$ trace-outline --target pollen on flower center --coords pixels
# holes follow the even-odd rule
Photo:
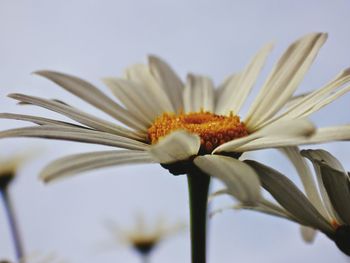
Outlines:
[[[218,115],[209,112],[205,112],[196,112],[184,114],[185,113],[175,114],[165,113],[161,116],[155,119],[154,123],[152,125],[148,130],[149,141],[154,144],[162,137],[167,135],[173,131],[178,130],[184,130],[199,135],[201,139],[201,147],[200,151],[204,153],[209,153],[218,146],[229,141],[249,135],[248,132],[243,122],[241,122],[239,116],[232,114],[228,116]]]

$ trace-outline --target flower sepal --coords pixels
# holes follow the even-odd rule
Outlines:
[[[195,158],[190,158],[190,159],[179,161],[172,163],[164,164],[166,163],[161,163],[160,165],[164,168],[168,170],[172,175],[177,176],[185,174],[191,174],[199,169],[194,165],[193,160]]]
[[[12,181],[14,179],[15,175],[13,172],[7,172],[0,175],[0,189],[1,191],[5,190]]]
[[[333,237],[331,237],[334,241],[337,247],[344,253],[348,256],[350,256],[350,226],[348,225],[344,225],[339,227],[338,227]]]

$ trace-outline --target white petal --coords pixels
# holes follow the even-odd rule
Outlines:
[[[300,152],[304,157],[308,158],[312,163],[316,172],[318,184],[324,204],[327,210],[328,214],[328,220],[330,221],[336,219],[338,223],[343,221],[335,210],[330,199],[330,197],[324,183],[322,172],[321,173],[320,161],[324,161],[334,168],[344,173],[344,169],[340,163],[337,159],[327,152],[323,150],[304,150]]]
[[[129,113],[114,101],[112,100],[102,92],[91,84],[77,77],[65,74],[52,71],[39,71],[34,73],[49,79],[68,91],[108,114],[130,127],[137,129],[143,130],[144,126],[138,121]]]
[[[235,149],[235,151],[240,152],[250,151],[262,149],[273,148],[277,148],[281,147],[303,145],[325,143],[335,141],[346,141],[350,140],[350,125],[344,125],[342,126],[337,126],[325,128],[318,128],[312,136],[308,137],[297,137],[291,138],[278,136],[261,138],[252,141]]]
[[[165,163],[163,164],[171,163],[187,159],[197,154],[199,150],[200,146],[200,140],[199,136],[189,133],[185,131],[175,131],[170,134],[159,140],[156,144],[151,146],[149,149],[150,154],[160,163]]]
[[[50,100],[44,99],[37,97],[20,94],[10,94],[9,97],[14,99],[49,109],[50,110],[57,112],[66,116],[85,125],[98,130],[123,136],[131,138],[136,138],[140,139],[145,137],[138,133],[122,127],[113,123],[103,120],[94,116],[81,111],[70,106],[65,105],[61,103]]]
[[[327,34],[318,33],[310,34],[300,39],[291,45],[280,59],[265,83],[257,97],[253,103],[247,115],[245,122],[248,128],[253,130],[257,128],[257,126],[273,116],[277,112],[282,108],[292,95],[302,80],[307,71],[311,65],[319,50],[327,38]]]
[[[258,139],[269,138],[273,137],[280,136],[284,138],[293,138],[303,136],[309,136],[315,131],[315,127],[311,122],[306,119],[296,119],[298,120],[284,121],[279,121],[267,126],[262,129],[255,132],[245,137],[233,140],[221,145],[214,150],[213,153],[220,152],[232,152],[243,147],[250,142],[253,143]]]
[[[183,92],[184,85],[178,76],[166,62],[155,56],[149,56],[149,64],[150,70],[155,79],[157,80],[161,87],[165,90],[169,97],[173,106],[176,111],[183,110],[182,92]]]
[[[270,215],[275,216],[293,221],[299,223],[298,220],[291,216],[289,212],[282,208],[280,209],[276,209],[272,207],[268,206],[263,205],[265,204],[260,203],[255,206],[250,206],[242,204],[235,206],[235,209],[241,209],[250,210],[254,211],[259,212]],[[280,208],[279,206],[276,207]]]
[[[307,243],[312,243],[314,240],[316,236],[317,232],[318,231],[314,229],[309,227],[303,226],[301,226],[300,229],[303,240]]]
[[[130,67],[125,70],[125,75],[126,79],[138,84],[141,85],[147,95],[148,96],[153,99],[153,100],[160,112],[175,112],[171,102],[167,94],[163,88],[159,84],[151,73],[150,68],[146,65],[141,64],[137,64]]]
[[[212,201],[215,197],[220,196],[225,194],[229,194],[229,193],[228,189],[222,189],[217,191],[216,191],[210,194],[209,199],[208,197],[208,202]]]
[[[183,96],[184,104],[184,108],[185,112],[198,112],[202,110],[206,111],[213,112],[214,108],[214,87],[212,82],[209,78],[202,76],[197,75],[189,74],[187,78],[187,82],[185,87]]]
[[[333,229],[329,223],[323,218],[300,190],[295,186],[293,182],[283,175],[275,170],[271,168],[254,161],[246,161],[249,165],[253,167],[258,175],[263,187],[273,196],[278,203],[299,220],[302,224],[316,228],[321,230],[327,233],[332,233]]]
[[[334,169],[341,171],[345,173],[346,173],[346,171],[338,159],[336,159],[333,155],[326,151],[321,149],[313,150],[309,149],[311,150],[302,150],[301,153],[302,155],[312,161],[315,161],[324,162],[328,165]]]
[[[346,83],[350,81],[350,69],[346,69],[336,76],[335,79],[326,84],[325,86],[310,93],[305,96],[292,106],[288,110],[263,124],[261,125],[265,125],[278,119],[294,119],[303,116],[307,116],[323,107],[348,91],[348,87],[340,89],[336,94],[331,95],[335,90],[342,86]]]
[[[216,177],[224,182],[227,188],[229,194],[230,194],[242,203],[245,204],[254,204],[258,202],[261,198],[260,187],[260,183],[258,178],[254,170],[244,163],[240,161],[230,157],[219,156],[209,155],[201,156],[195,158],[194,162],[201,170],[210,175]]]
[[[118,98],[127,109],[134,114],[139,117],[146,126],[150,125],[154,119],[162,113],[161,109],[157,107],[158,103],[155,103],[154,98],[149,95],[144,87],[137,83],[132,82],[127,80],[115,78],[104,78],[103,81],[110,89],[114,95]]]
[[[328,196],[331,201],[333,207],[340,219],[348,225],[350,225],[350,209],[349,205],[350,195],[350,183],[348,175],[346,172],[342,172],[331,167],[322,162],[323,163],[319,163],[322,177],[323,184],[327,192]]]
[[[233,95],[234,95],[235,90],[238,88],[238,84],[241,77],[242,73],[233,73],[224,80],[222,84],[220,84],[218,88],[214,90],[215,92],[215,113],[217,114],[224,115],[226,111],[225,112],[226,105],[228,105],[230,101],[231,100],[227,98],[229,98]]]
[[[54,139],[98,144],[129,149],[139,150],[143,150],[147,149],[150,145],[135,140],[120,136],[103,132],[83,128],[63,126],[53,125],[43,125],[41,126],[27,127],[8,130],[2,131],[0,133],[0,138],[28,137]]]
[[[221,114],[223,115],[227,114],[231,111],[236,114],[239,112],[257,79],[257,78],[265,63],[267,57],[270,53],[273,46],[270,44],[263,47],[239,76],[239,79],[232,78],[230,82],[227,85],[226,92],[223,92],[218,100],[217,107],[215,111],[217,114]]]
[[[297,173],[301,180],[305,190],[305,192],[311,203],[314,205],[321,215],[327,218],[328,214],[324,207],[315,182],[311,171],[305,160],[301,155],[299,151],[298,147],[285,147],[281,148],[281,151],[286,154],[286,155],[294,165],[297,171]]]
[[[293,96],[286,102],[286,103],[284,107],[287,109],[289,109],[298,104],[307,96],[310,94],[311,94],[311,92],[307,92],[299,95]]]
[[[317,111],[331,103],[345,94],[350,91],[350,86],[348,86],[338,91],[333,94],[331,94],[325,98],[320,101],[316,103],[306,111],[302,114],[301,113],[300,117],[306,117]]]
[[[71,155],[57,160],[53,162],[44,168],[40,175],[41,179],[47,182],[70,175],[72,175],[86,171],[93,170],[99,168],[117,165],[129,164],[134,163],[150,163],[154,161],[147,152],[127,151],[102,151],[100,152],[96,152],[80,154]]]
[[[75,127],[79,127],[84,128],[83,126],[79,126],[75,124],[61,121],[57,120],[51,119],[35,116],[19,114],[5,113],[0,113],[0,118],[3,119],[9,119],[18,120],[27,121],[40,125],[55,125],[62,126]]]

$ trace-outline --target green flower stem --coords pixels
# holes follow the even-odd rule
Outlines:
[[[23,248],[21,241],[16,219],[15,216],[13,205],[12,206],[10,195],[9,197],[8,187],[1,187],[0,190],[4,205],[6,216],[7,214],[8,223],[9,225],[14,247],[16,258],[16,262],[20,262],[24,255]]]
[[[187,175],[189,192],[190,214],[190,221],[191,243],[191,249],[192,263],[206,263],[206,228],[207,210],[208,194],[210,179],[208,175],[196,169],[196,170]]]

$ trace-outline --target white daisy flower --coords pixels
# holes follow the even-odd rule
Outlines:
[[[221,155],[230,155],[237,158],[246,151],[295,145],[319,143],[336,140],[347,140],[350,136],[350,125],[316,129],[306,118],[314,112],[333,101],[349,90],[349,86],[343,87],[350,80],[350,70],[345,70],[323,87],[289,103],[293,95],[326,39],[328,35],[321,33],[313,33],[299,39],[288,48],[279,60],[268,77],[243,120],[238,115],[258,76],[273,45],[268,45],[262,48],[244,70],[231,76],[216,90],[209,77],[189,74],[185,85],[166,63],[157,57],[149,56],[149,65],[135,65],[126,69],[124,78],[106,78],[104,81],[121,104],[89,83],[76,77],[51,71],[40,71],[35,73],[53,81],[63,88],[116,119],[116,122],[107,121],[86,113],[70,105],[58,101],[20,94],[11,94],[10,97],[26,104],[31,104],[57,112],[77,122],[73,123],[33,116],[7,113],[2,113],[0,117],[34,122],[37,126],[13,129],[0,132],[0,138],[17,137],[38,137],[107,145],[123,150],[111,150],[71,155],[53,162],[42,171],[41,176],[44,181],[50,181],[57,178],[107,166],[136,163],[160,163],[175,173],[187,173],[189,166],[193,167],[193,163],[206,173],[213,174],[221,161],[237,168],[237,186],[245,184],[253,190],[259,187],[258,182],[249,181],[238,161],[233,158],[228,159]],[[201,154],[207,156],[198,158]]]
[[[0,132],[0,138],[19,137],[38,137],[92,143],[114,147],[119,149],[78,154],[65,157],[51,163],[42,171],[41,176],[44,181],[50,181],[64,176],[108,166],[137,163],[159,163],[173,174],[188,174],[191,220],[192,262],[205,262],[205,235],[207,200],[209,181],[208,175],[216,176],[225,181],[234,182],[229,190],[247,204],[257,203],[260,199],[260,183],[252,168],[237,159],[243,152],[269,148],[276,148],[341,140],[348,140],[350,136],[350,125],[316,129],[312,123],[306,119],[309,115],[335,100],[349,90],[350,86],[344,86],[350,79],[350,70],[345,70],[323,87],[304,96],[294,99],[293,95],[328,36],[322,33],[313,33],[299,39],[288,48],[272,70],[249,109],[247,114],[241,121],[239,114],[272,48],[270,44],[262,48],[248,65],[239,73],[232,75],[216,90],[211,79],[205,76],[189,74],[185,85],[167,63],[156,57],[150,55],[148,65],[134,65],[127,69],[123,78],[105,78],[105,83],[120,102],[114,100],[88,82],[76,77],[52,71],[40,71],[36,73],[47,78],[114,118],[116,122],[111,122],[86,113],[75,107],[60,101],[19,94],[8,95],[23,104],[32,104],[61,114],[76,122],[67,122],[34,116],[6,113],[0,114],[1,118],[15,119],[33,122],[35,126],[13,129]]]

